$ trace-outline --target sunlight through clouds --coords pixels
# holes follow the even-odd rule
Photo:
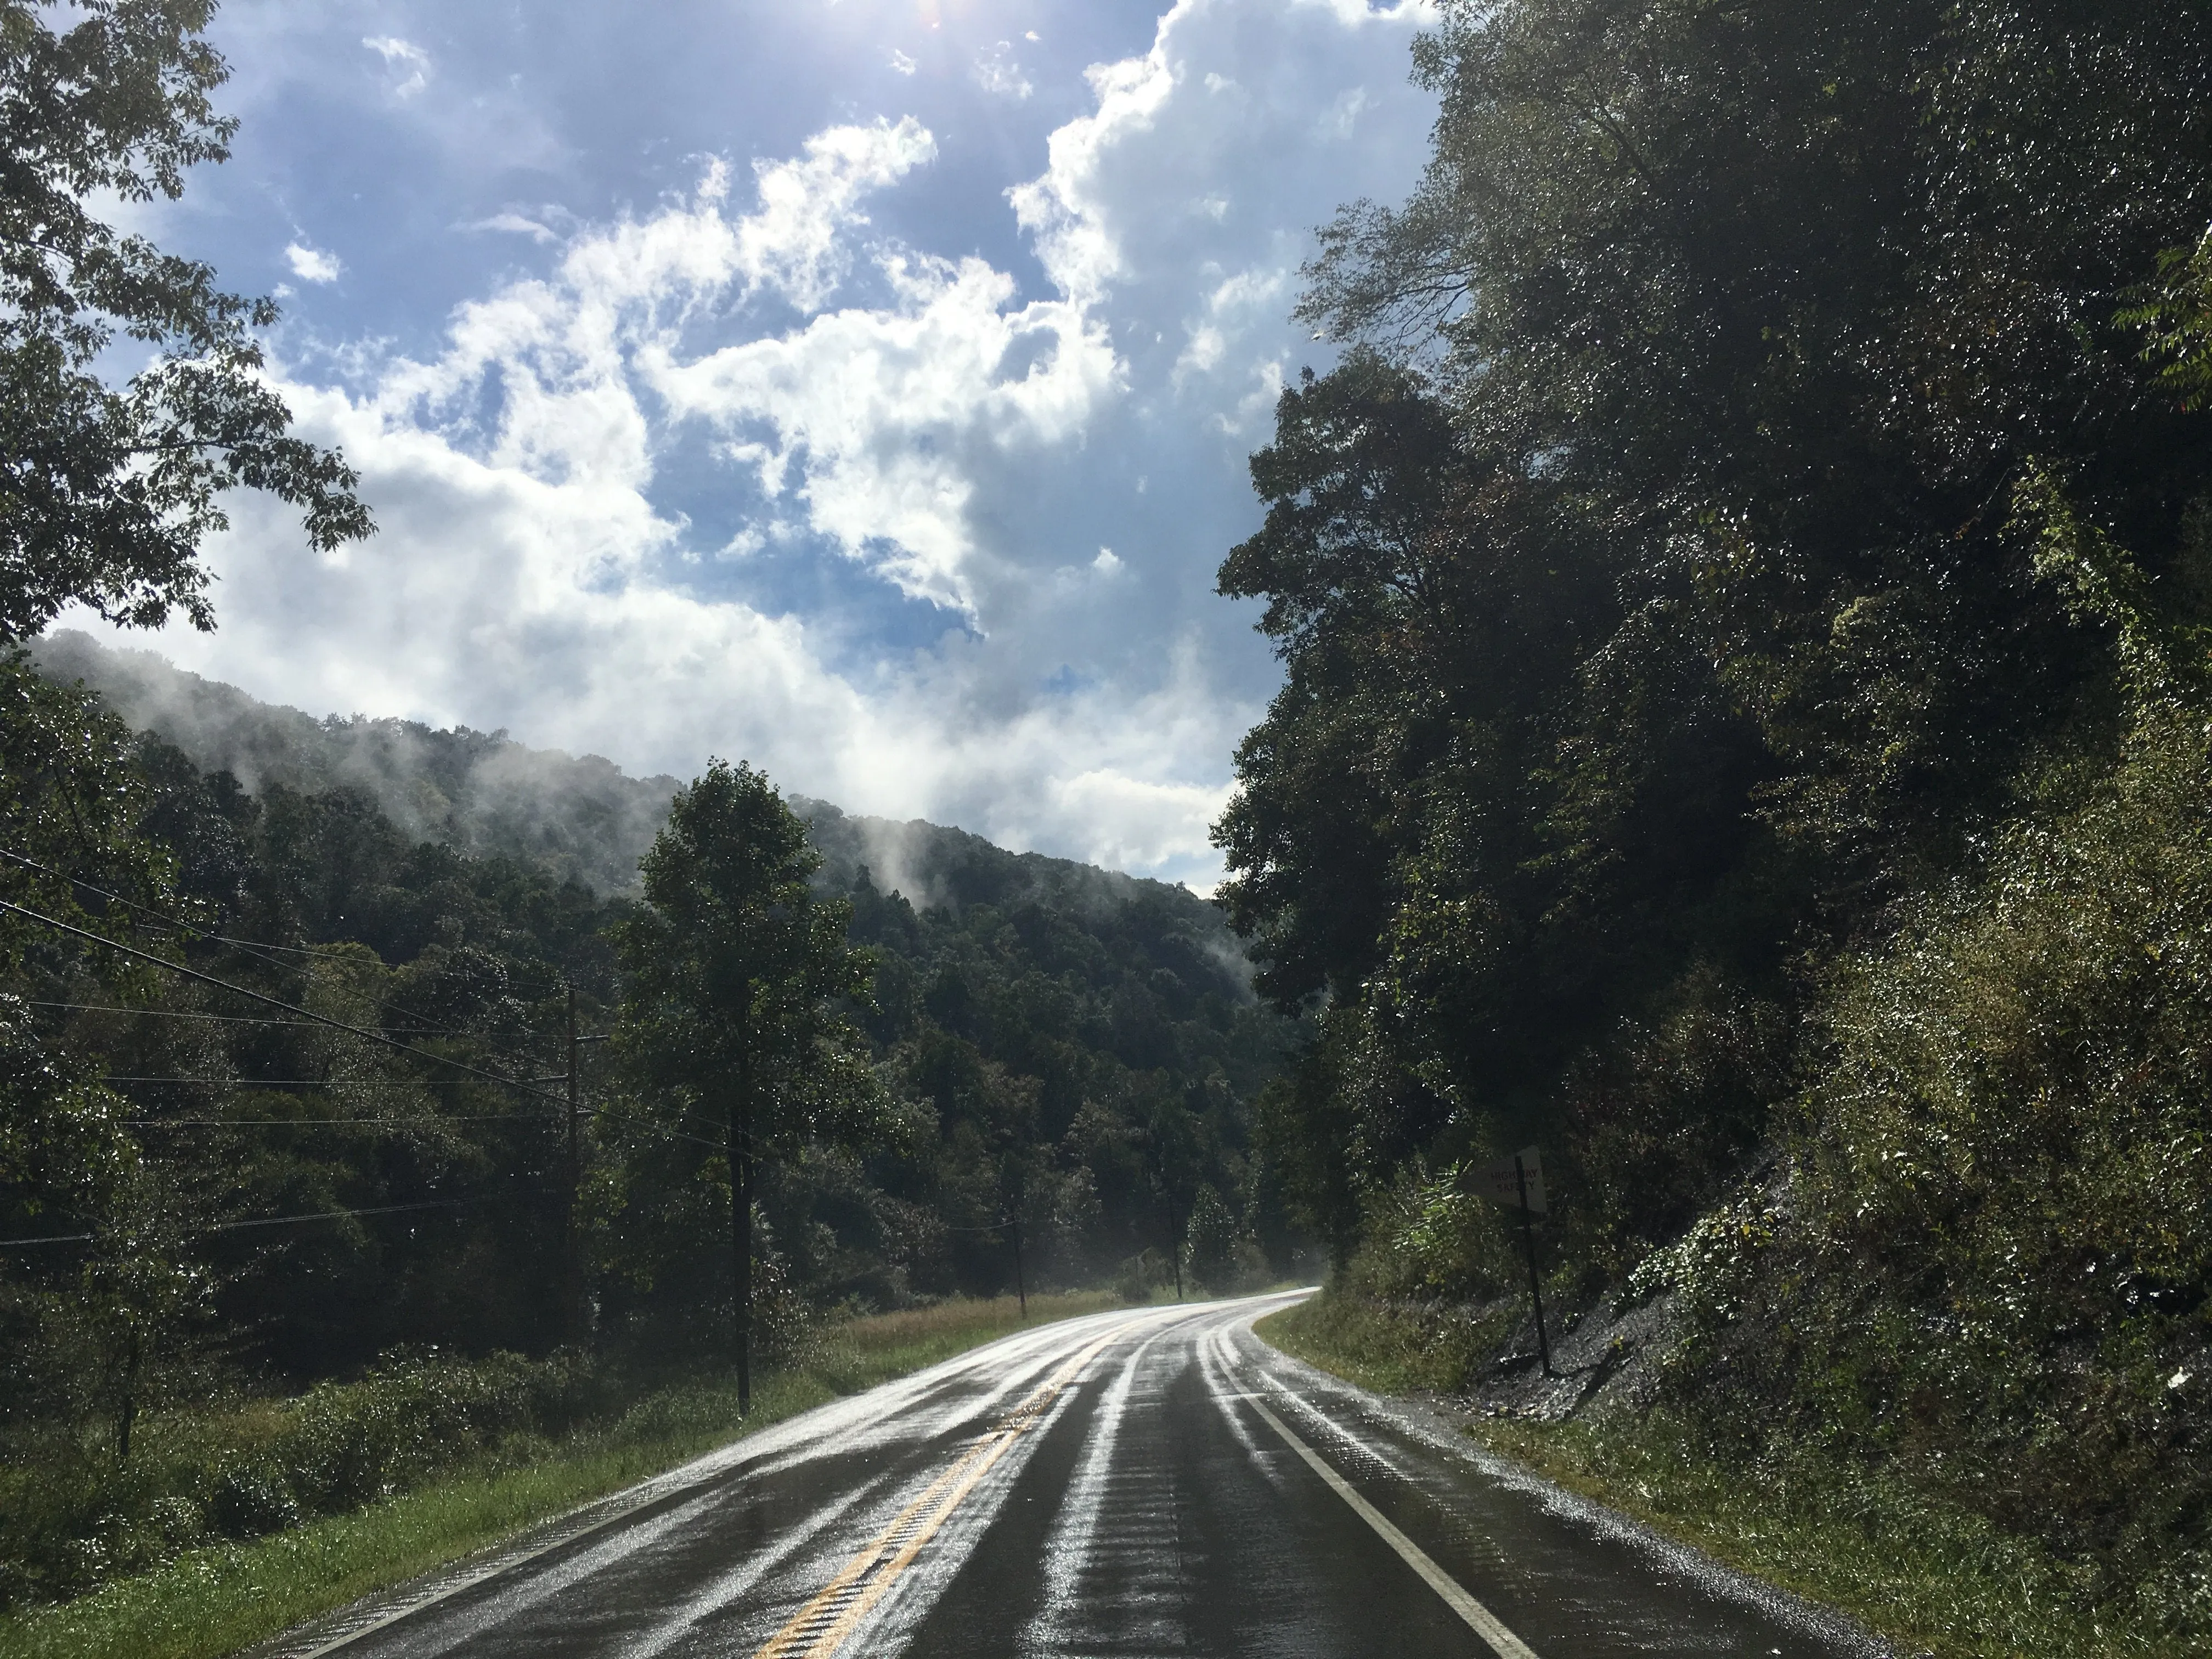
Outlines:
[[[214,552],[221,631],[159,641],[182,665],[300,706],[507,727],[526,741],[689,776],[710,752],[753,758],[788,787],[861,812],[956,823],[999,841],[1211,885],[1218,867],[1206,829],[1226,799],[1231,750],[1261,709],[1273,675],[1243,617],[1211,594],[1212,567],[1256,516],[1242,472],[1285,372],[1310,354],[1285,319],[1314,225],[1350,196],[1401,192],[1419,156],[1428,107],[1401,91],[1413,16],[1340,3],[1182,0],[1137,56],[1051,68],[1051,43],[1017,28],[969,48],[968,90],[940,76],[938,93],[1012,112],[1044,103],[1050,72],[1077,88],[1078,108],[1036,130],[1029,168],[991,180],[942,125],[906,112],[826,122],[750,159],[696,154],[681,183],[595,220],[526,183],[445,220],[453,234],[522,259],[452,307],[423,349],[343,333],[280,355],[282,386],[307,435],[344,447],[383,526],[375,542],[331,558],[301,558],[284,514],[245,501]],[[398,15],[366,43],[433,137],[457,128],[441,106],[468,70],[459,55]],[[908,207],[977,187],[1001,225],[981,253]],[[332,292],[337,258],[297,238],[285,251],[289,275]],[[883,86],[922,88],[917,59],[894,47]]]

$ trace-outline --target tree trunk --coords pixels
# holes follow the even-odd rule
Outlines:
[[[126,1357],[119,1410],[118,1435],[118,1462],[127,1462],[131,1454],[132,1435],[137,1407],[138,1379],[141,1364],[141,1335],[139,1328],[134,1318],[129,1328]]]

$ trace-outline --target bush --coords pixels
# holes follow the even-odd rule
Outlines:
[[[506,1352],[467,1361],[417,1349],[391,1353],[356,1382],[322,1383],[292,1401],[256,1403],[223,1415],[172,1412],[148,1419],[129,1463],[59,1435],[19,1445],[0,1484],[0,1607],[78,1595],[118,1575],[145,1570],[212,1533],[237,1540],[261,1536],[319,1515],[340,1514],[419,1485],[462,1462],[525,1453],[547,1438],[617,1417],[630,1393],[620,1377],[585,1357],[563,1352],[539,1361]]]
[[[207,1514],[218,1532],[234,1538],[252,1538],[298,1524],[302,1518],[301,1506],[280,1474],[267,1467],[234,1466],[221,1472],[213,1481],[208,1496]]]
[[[1370,1194],[1365,1237],[1340,1276],[1344,1290],[1378,1303],[1455,1304],[1484,1301],[1509,1292],[1522,1279],[1522,1249],[1512,1221],[1500,1206],[1468,1190],[1468,1167],[1455,1163],[1435,1172],[1418,1164],[1401,1172],[1394,1187]]]
[[[1157,1291],[1174,1282],[1173,1262],[1164,1252],[1152,1247],[1123,1261],[1114,1286],[1116,1293],[1124,1303],[1137,1306],[1152,1301]]]

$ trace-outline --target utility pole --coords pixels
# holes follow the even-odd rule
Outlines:
[[[732,1245],[733,1249],[735,1346],[740,1417],[749,1416],[750,1392],[750,1358],[751,1295],[751,1190],[752,1163],[750,1146],[750,1061],[740,1060],[737,1088],[729,1103],[726,1120],[727,1151],[732,1195]]]
[[[567,995],[567,1203],[563,1243],[563,1324],[569,1342],[580,1346],[585,1339],[580,1210],[581,1165],[580,1130],[580,1048],[577,993],[571,984]]]
[[[1163,1163],[1163,1188],[1170,1224],[1170,1244],[1175,1279],[1176,1299],[1180,1304],[1184,1298],[1184,1287],[1181,1260],[1182,1242],[1171,1188],[1167,1184],[1164,1158]]]
[[[1012,1221],[1012,1234],[1018,1293],[1021,1316],[1026,1321],[1026,1298],[1022,1251],[1021,1223],[1018,1213]]]

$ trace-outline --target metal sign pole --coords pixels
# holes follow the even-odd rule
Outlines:
[[[1541,1307],[1540,1281],[1534,1237],[1532,1215],[1528,1201],[1527,1171],[1521,1154],[1516,1152],[1513,1160],[1536,1331],[1543,1375],[1547,1377],[1554,1376],[1548,1348],[1548,1340]]]

